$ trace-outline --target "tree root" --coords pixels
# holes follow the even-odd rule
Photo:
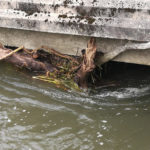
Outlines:
[[[95,63],[94,61],[96,53],[96,43],[95,38],[91,38],[88,43],[88,46],[83,57],[83,60],[80,68],[78,72],[77,73],[77,81],[79,86],[83,88],[87,88],[88,86],[88,78],[90,74],[95,68]]]
[[[53,49],[46,46],[41,46],[41,47],[36,49],[31,52],[33,55],[33,57],[37,57],[34,55],[37,55],[37,51],[41,50],[41,49],[51,54],[53,54],[59,57],[70,60],[71,61],[76,64],[79,64],[79,62],[74,58],[68,55],[63,54]]]
[[[63,54],[53,49],[46,46],[42,46],[41,48],[46,50],[50,53],[60,57],[63,58],[70,60],[75,63],[78,64],[80,63],[77,61],[77,60],[70,56],[66,55]]]

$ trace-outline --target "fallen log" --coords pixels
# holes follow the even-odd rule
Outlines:
[[[14,52],[12,50],[8,49],[6,49],[0,48],[0,60],[2,60],[10,63],[20,68],[25,68],[31,71],[39,72],[43,72],[45,73],[49,71],[51,72],[56,71],[56,68],[50,64],[42,62],[35,60],[29,55],[25,55]],[[16,49],[19,50],[21,49]],[[21,48],[23,48],[22,46]]]

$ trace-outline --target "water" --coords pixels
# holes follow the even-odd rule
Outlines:
[[[121,80],[115,78],[119,81],[119,85],[115,87],[105,88],[99,88],[88,93],[79,93],[72,91],[65,92],[41,81],[34,80],[28,75],[23,73],[11,66],[4,64],[0,64],[0,140],[0,150],[150,150],[150,77],[150,73],[141,71],[132,78],[125,78]]]

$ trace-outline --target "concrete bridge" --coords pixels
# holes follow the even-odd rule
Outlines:
[[[98,50],[104,52],[104,53],[115,50],[117,48],[125,45],[129,41],[141,43],[139,42],[143,42],[150,41],[150,1],[146,0],[105,0],[0,0],[0,42],[6,45],[13,46],[18,46],[23,45],[28,48],[36,48],[42,45],[46,45],[55,49],[63,53],[74,55],[79,54],[78,51],[86,47],[87,42],[90,37],[96,37],[97,39]],[[143,51],[137,50],[130,50],[118,56],[114,61],[119,61],[139,64],[150,65],[150,50]]]

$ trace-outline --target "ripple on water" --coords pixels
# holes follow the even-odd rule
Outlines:
[[[37,81],[23,75],[9,71],[7,74],[2,71],[0,78],[0,144],[2,149],[7,150],[12,149],[39,150],[58,150],[75,149],[86,150],[105,149],[126,150],[129,146],[133,146],[139,143],[143,142],[142,146],[150,144],[145,140],[150,138],[148,131],[149,131],[149,114],[150,106],[149,99],[150,85],[144,85],[136,87],[119,87],[107,88],[86,93],[80,93],[73,91],[63,91],[53,87],[53,86],[43,82]],[[142,142],[141,138],[144,139]]]

